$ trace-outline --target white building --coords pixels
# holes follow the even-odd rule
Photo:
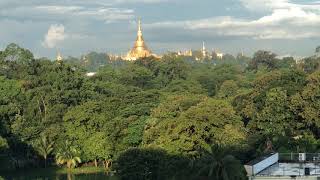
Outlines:
[[[262,157],[248,163],[245,166],[249,180],[309,180],[320,180],[320,154],[295,153],[281,154],[279,158],[279,153],[275,153],[267,156]]]
[[[96,72],[89,72],[87,73],[86,74],[87,77],[92,77],[96,75]]]
[[[216,56],[220,59],[222,59],[224,55],[223,53],[216,53]]]

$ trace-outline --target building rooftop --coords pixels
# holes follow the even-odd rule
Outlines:
[[[277,163],[265,169],[256,175],[257,176],[295,176],[316,175],[320,175],[320,164],[318,163]],[[310,174],[305,174],[305,170],[306,168],[310,168],[309,169]]]
[[[247,165],[254,165],[270,157],[274,155],[276,153],[272,153],[262,156],[259,157],[255,159],[250,161],[250,162],[247,163]]]

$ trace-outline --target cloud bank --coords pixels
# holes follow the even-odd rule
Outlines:
[[[320,5],[316,3],[310,4],[298,4],[292,3],[288,0],[240,0],[243,6],[252,11],[256,11],[259,15],[260,12],[269,12],[268,14],[256,19],[243,19],[230,16],[222,16],[195,20],[177,21],[171,21],[159,22],[148,24],[148,28],[177,28],[196,31],[204,31],[213,36],[227,36],[248,37],[254,39],[288,39],[292,40],[297,39],[320,37]]]
[[[93,50],[98,51],[110,51],[114,53],[125,53],[130,47],[135,38],[136,28],[135,20],[138,16],[143,18],[143,26],[146,39],[154,51],[161,49],[196,48],[203,40],[207,40],[208,46],[217,47],[222,47],[227,51],[237,51],[243,48],[243,43],[250,50],[259,48],[263,49],[271,47],[276,50],[280,49],[285,53],[297,52],[310,53],[309,49],[314,48],[320,40],[320,2],[313,0],[229,0],[220,1],[201,0],[201,3],[191,0],[78,0],[30,0],[26,1],[16,0],[0,0],[0,23],[4,28],[0,28],[0,47],[4,47],[7,43],[14,42],[31,49],[37,53],[53,57],[52,48],[58,47],[71,55],[76,55]]]

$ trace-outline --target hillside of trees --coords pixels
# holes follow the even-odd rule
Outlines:
[[[306,58],[298,64],[293,58],[277,59],[274,53],[266,51],[257,51],[252,58],[237,57],[233,60],[214,62],[209,61],[199,62],[168,55],[159,60],[151,57],[132,62],[122,62],[115,65],[106,63],[93,77],[85,77],[86,71],[81,65],[67,61],[60,64],[44,58],[35,59],[31,51],[10,43],[0,54],[0,172],[32,167],[65,166],[69,168],[87,165],[100,166],[114,172],[122,179],[205,179],[225,179],[232,180],[247,179],[242,164],[271,151],[265,147],[268,140],[272,142],[274,151],[283,152],[320,152],[320,58],[315,56]]]

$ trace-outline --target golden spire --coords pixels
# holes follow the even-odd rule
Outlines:
[[[129,60],[136,60],[140,58],[147,57],[151,56],[151,52],[147,47],[144,41],[143,36],[141,23],[141,19],[139,17],[138,21],[138,25],[137,38],[134,44],[134,46],[129,52],[126,58],[124,59]]]
[[[141,18],[139,18],[138,21],[138,37],[139,35],[142,36],[142,31],[141,22]]]

